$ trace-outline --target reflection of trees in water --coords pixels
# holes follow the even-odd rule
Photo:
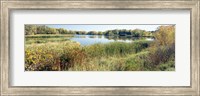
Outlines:
[[[97,38],[97,36],[95,35],[88,35],[89,38]]]
[[[86,36],[84,35],[75,35],[76,38],[86,38]]]
[[[105,39],[112,40],[116,40],[114,41],[120,40],[124,41],[129,40],[135,41],[136,40],[142,40],[151,39],[155,39],[152,37],[139,37],[125,36],[112,36],[98,35],[76,35],[76,38],[103,38],[104,36]]]
[[[114,41],[119,40],[124,40],[122,41],[130,40],[134,41],[135,40],[145,40],[147,38],[154,39],[151,37],[139,37],[125,36],[105,36],[105,38],[111,40],[116,40]]]
[[[98,38],[102,38],[103,36],[102,35],[98,35]]]

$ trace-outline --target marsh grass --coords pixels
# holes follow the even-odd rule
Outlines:
[[[39,44],[34,44],[27,46],[26,45],[26,50],[25,54],[26,59],[25,63],[26,67],[25,69],[31,71],[37,71],[44,70],[48,71],[57,70],[61,71],[68,70],[77,70],[82,71],[80,70],[87,71],[97,70],[100,71],[106,71],[110,70],[112,71],[133,70],[140,70],[139,66],[136,61],[131,61],[130,58],[133,54],[136,58],[140,51],[147,48],[150,44],[151,42],[144,41],[129,43],[119,42],[115,42],[104,44],[96,44],[88,46],[80,46],[80,44],[75,42],[67,41],[66,42],[60,43],[50,43],[38,45]]]
[[[171,71],[175,70],[175,47],[173,43],[169,46],[152,46],[152,41],[139,41],[130,43],[120,42],[113,42],[105,44],[97,44],[86,46],[81,46],[78,42],[67,41],[58,43],[51,42],[38,44],[30,44],[26,45],[25,50],[25,70],[28,71],[67,71],[65,70],[72,71],[160,71]]]
[[[54,38],[67,37],[73,37],[73,34],[69,34],[65,35],[61,34],[63,35],[59,34],[39,34],[35,35],[25,35],[25,38]]]
[[[139,52],[146,48],[150,45],[151,41],[142,41],[138,42],[127,43],[121,42],[113,42],[106,44],[96,44],[89,46],[84,47],[85,50],[87,50],[87,55],[88,53],[90,57],[97,57],[108,56],[106,57],[111,56],[115,56],[117,57],[122,56],[126,56],[126,55]]]
[[[73,35],[50,35],[40,34],[38,35],[26,35],[25,37],[26,41],[25,39],[25,44],[34,44],[32,43],[38,44],[52,42],[60,42],[69,41],[71,37],[72,39]]]

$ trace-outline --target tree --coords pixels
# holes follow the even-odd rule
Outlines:
[[[25,25],[25,35],[33,35],[37,34],[37,29],[36,25]]]
[[[86,34],[89,35],[97,35],[97,32],[95,31],[90,31]]]
[[[152,33],[156,33],[154,32],[148,32],[144,30],[138,29],[131,30],[130,28],[130,30],[122,29],[118,29],[103,31],[98,31],[100,32],[94,31],[88,31],[90,32],[83,31],[71,30],[67,30],[63,28],[54,28],[43,25],[25,25],[25,34],[28,35],[43,34],[75,34],[86,35],[84,34],[91,35],[99,35],[114,36],[132,36],[136,37],[145,36],[152,36]]]
[[[48,34],[58,34],[59,32],[54,28],[50,28],[48,32]]]
[[[36,25],[37,29],[37,34],[46,34],[46,31],[45,31],[47,27],[48,26],[42,25]]]
[[[103,32],[99,31],[98,34],[99,35],[103,35]]]
[[[156,43],[160,46],[161,45],[162,46],[163,45],[164,46],[175,43],[175,26],[173,25],[169,26],[162,26],[158,27],[158,28],[155,33],[155,37]]]

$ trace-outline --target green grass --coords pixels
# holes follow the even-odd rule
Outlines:
[[[73,35],[69,34],[64,35],[62,34],[63,35],[59,34],[39,34],[35,35],[25,35],[25,38],[54,38],[67,37],[73,37]]]
[[[25,39],[25,44],[34,44],[32,43],[39,44],[43,43],[56,42],[60,42],[69,41],[72,36],[73,38],[73,35],[58,35],[60,34],[56,35],[57,34],[52,35],[40,34],[36,35],[26,35],[25,37],[26,41]]]

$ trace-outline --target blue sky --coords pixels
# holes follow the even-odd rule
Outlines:
[[[84,31],[103,31],[115,29],[129,29],[127,30],[132,29],[136,29],[136,28],[148,31],[152,31],[156,30],[158,26],[162,26],[160,25],[113,25],[115,24],[111,25],[105,25],[107,24],[103,25],[94,25],[80,24],[81,25],[73,24],[54,24],[50,25],[47,25],[47,26],[55,28],[63,28],[69,30]]]

